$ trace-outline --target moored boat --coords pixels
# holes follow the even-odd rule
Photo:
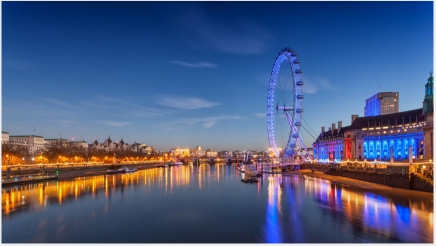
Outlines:
[[[155,167],[166,167],[169,165],[166,163],[158,163],[160,164],[155,164]]]
[[[130,169],[126,167],[124,167],[120,168],[115,170],[116,169],[108,169],[107,172],[109,174],[123,173],[127,173],[136,172],[137,170],[136,168]]]

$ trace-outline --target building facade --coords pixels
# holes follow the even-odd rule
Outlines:
[[[314,159],[323,162],[338,162],[344,160],[365,160],[401,161],[415,159],[433,159],[433,116],[431,99],[433,91],[432,86],[433,78],[431,74],[426,85],[426,93],[422,108],[403,112],[376,115],[372,116],[358,117],[358,115],[352,115],[350,126],[342,127],[342,121],[338,121],[338,129],[335,123],[327,130],[322,126],[321,133],[313,144],[313,149]]]
[[[434,159],[433,152],[434,148],[433,139],[434,134],[433,127],[434,124],[433,119],[433,94],[434,90],[433,85],[433,78],[432,73],[430,73],[430,77],[428,78],[427,83],[425,86],[425,97],[423,103],[423,115],[426,115],[426,127],[425,125],[423,129],[424,131],[424,155],[425,159]]]
[[[15,135],[13,136],[9,136],[9,143],[14,144],[22,145],[27,147],[29,154],[33,156],[34,155],[41,152],[45,149],[45,144],[44,139],[42,136],[32,135]]]
[[[366,100],[366,103],[364,109],[364,113],[365,117],[368,116],[374,116],[394,113],[398,113],[399,111],[399,93],[397,92],[380,92],[371,97]]]
[[[197,146],[196,148],[191,150],[191,156],[195,158],[200,158],[205,156],[206,155],[206,151],[202,149],[202,147],[201,146]]]
[[[9,133],[7,132],[2,132],[2,143],[9,142]]]

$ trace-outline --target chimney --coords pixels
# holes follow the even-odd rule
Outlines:
[[[335,130],[335,123],[332,123],[332,129],[331,127],[332,136]]]
[[[338,121],[338,131],[339,133],[342,127],[342,121]]]
[[[351,117],[352,121],[351,119],[351,124],[353,124],[354,120],[358,118],[358,115],[352,115]]]
[[[326,132],[325,131],[325,127],[323,125],[322,127],[322,133]]]

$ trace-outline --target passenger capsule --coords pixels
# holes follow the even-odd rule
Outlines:
[[[295,148],[296,146],[297,145],[293,143],[289,145],[291,148]]]
[[[299,55],[297,53],[293,52],[292,52],[291,56],[293,57],[297,57]]]
[[[297,99],[303,99],[304,97],[304,95],[297,95]]]
[[[305,84],[304,83],[303,81],[297,81],[296,84],[297,86],[301,86]]]
[[[295,73],[300,74],[302,73],[302,70],[301,69],[297,69],[295,72]]]
[[[302,113],[303,111],[303,109],[301,108],[299,108],[295,111],[298,113]]]
[[[296,122],[295,121],[294,126],[301,126],[301,122]]]
[[[300,64],[300,60],[296,59],[292,62],[295,64]]]
[[[298,138],[299,136],[299,134],[292,134],[293,139],[294,138]]]

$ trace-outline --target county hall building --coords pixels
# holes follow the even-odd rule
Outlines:
[[[359,160],[404,161],[410,156],[414,159],[433,159],[433,77],[431,73],[425,86],[425,95],[422,108],[402,112],[398,112],[398,103],[399,98],[397,92],[385,92],[379,93],[367,99],[365,109],[365,117],[351,116],[351,125],[343,127],[339,120],[337,128],[335,122],[327,131],[323,125],[320,135],[313,144],[314,159],[320,162],[338,162],[342,160]]]

